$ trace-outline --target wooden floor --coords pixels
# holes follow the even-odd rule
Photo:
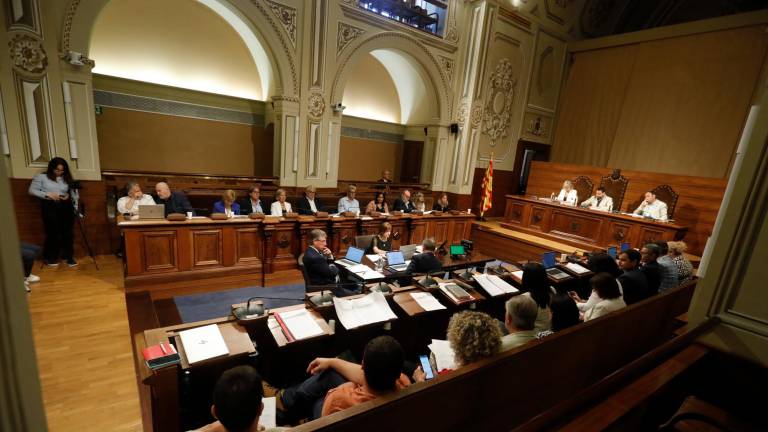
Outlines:
[[[248,286],[241,281],[188,282],[146,295],[148,301],[141,303],[132,302],[133,308],[130,322],[124,290],[121,261],[113,255],[97,256],[100,271],[96,269],[90,258],[80,258],[78,267],[72,268],[62,265],[57,269],[43,268],[37,263],[32,273],[41,277],[41,282],[32,284],[32,292],[28,298],[45,408],[50,431],[143,431],[140,399],[133,359],[131,328],[135,332],[174,320],[175,308],[172,301],[172,296],[236,288]],[[269,275],[266,285],[270,286],[302,282],[299,270],[288,270]],[[252,285],[259,285],[260,281],[254,280]]]

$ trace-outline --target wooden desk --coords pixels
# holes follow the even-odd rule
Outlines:
[[[638,248],[647,243],[661,241],[682,240],[686,234],[688,227],[666,222],[655,221],[621,214],[616,214],[558,204],[545,199],[512,195],[507,195],[504,219],[501,225],[506,228],[533,234],[572,245],[584,249],[604,248],[626,242]]]

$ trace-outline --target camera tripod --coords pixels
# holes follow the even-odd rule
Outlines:
[[[77,207],[73,207],[74,215],[81,233],[82,238],[88,254],[92,259],[97,270],[100,270],[98,265],[94,254],[88,240],[86,233],[86,227],[83,222],[85,218],[84,211],[80,210],[79,206]]]

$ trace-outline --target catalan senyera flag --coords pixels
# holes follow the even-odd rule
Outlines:
[[[482,193],[482,199],[480,215],[483,218],[484,212],[492,208],[492,194],[493,172],[493,153],[491,156],[487,170],[486,170],[482,185],[483,190]]]

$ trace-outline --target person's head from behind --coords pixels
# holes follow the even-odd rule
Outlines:
[[[398,379],[402,370],[405,356],[402,348],[398,341],[390,336],[380,336],[369,341],[365,348],[363,356],[362,366],[367,385],[372,391],[380,393],[394,390]]]
[[[649,204],[651,204],[656,201],[656,196],[654,192],[650,191],[647,191],[644,196],[644,201]]]
[[[453,315],[448,323],[447,336],[448,340],[454,352],[457,365],[462,366],[490,357],[498,353],[500,349],[502,334],[496,320],[484,313],[473,311],[462,311]]]
[[[259,417],[263,408],[262,399],[263,393],[261,379],[256,370],[250,366],[238,366],[225,371],[218,380],[215,386],[213,396],[213,405],[210,410],[214,417],[218,419],[228,432],[243,432],[256,429]]]
[[[605,196],[605,188],[601,186],[602,187],[598,187],[595,193],[595,195],[597,198],[601,198]]]
[[[618,283],[614,277],[607,273],[598,273],[590,278],[590,284],[592,288],[598,296],[599,298],[604,300],[618,298],[622,296]]]
[[[656,261],[660,255],[659,247],[654,243],[650,243],[643,246],[641,250],[641,259],[643,263],[651,263]]]
[[[659,251],[659,257],[665,256],[669,254],[669,247],[667,242],[665,241],[658,241],[653,243],[658,247]]]
[[[422,248],[423,252],[434,252],[436,247],[435,241],[434,239],[430,237],[431,238],[427,238],[422,241]]]
[[[155,187],[155,191],[157,195],[160,199],[166,199],[170,198],[171,194],[171,191],[168,184],[165,182],[158,182]]]
[[[511,334],[520,331],[529,331],[534,329],[536,320],[538,313],[538,307],[534,300],[527,296],[519,295],[509,299],[505,304],[505,320],[504,324]]]
[[[52,181],[56,181],[57,178],[61,177],[64,182],[68,184],[72,182],[72,178],[70,170],[68,164],[64,158],[58,157],[53,157],[49,162],[47,166],[46,172],[46,176]]]
[[[558,293],[552,297],[550,304],[551,326],[551,330],[554,332],[560,331],[577,324],[580,322],[580,317],[579,310],[573,298],[565,293]]]
[[[378,205],[380,206],[384,204],[386,197],[384,192],[379,191],[375,193],[374,202]]]
[[[619,263],[618,261],[619,268],[625,271],[630,271],[636,269],[639,265],[641,258],[640,252],[635,249],[629,249],[619,254]]]
[[[228,189],[229,190],[225,190],[222,194],[222,201],[226,207],[231,207],[231,205],[235,202],[236,198],[236,194],[234,190]]]
[[[617,277],[621,274],[621,272],[615,259],[606,253],[597,253],[590,255],[590,256],[587,262],[587,267],[595,273],[605,272]]]
[[[126,184],[125,190],[128,197],[134,199],[141,199],[143,195],[141,188],[138,182],[130,181]]]
[[[530,293],[531,297],[540,308],[547,308],[549,303],[551,294],[549,282],[546,271],[543,265],[535,262],[529,262],[523,266],[522,286],[522,290]]]
[[[679,256],[683,254],[687,250],[687,246],[685,242],[681,241],[674,241],[668,243],[669,251],[670,255],[675,256]]]
[[[411,192],[410,191],[406,189],[401,193],[401,197],[404,203],[409,201],[411,196]]]

